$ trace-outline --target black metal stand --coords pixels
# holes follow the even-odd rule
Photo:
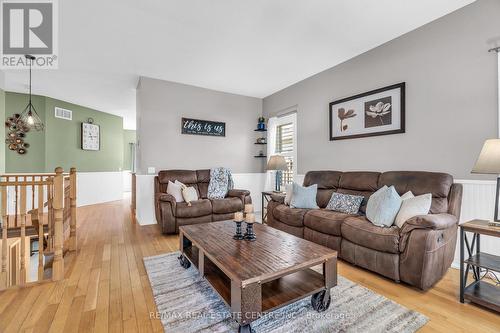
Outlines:
[[[466,264],[466,267],[464,271],[464,266],[466,261],[465,256],[465,249],[466,249],[470,259],[472,257],[476,254],[480,254],[480,234],[476,233],[473,234],[472,242],[470,243],[464,230],[460,227],[460,237],[461,241],[460,248],[460,302],[464,304],[464,292],[467,285],[467,278],[470,270],[472,269],[473,276],[475,281],[479,281],[481,279],[480,272],[480,267],[472,265],[469,263]]]
[[[256,240],[256,236],[254,232],[253,225],[253,223],[247,223],[246,232],[244,236],[244,239],[248,241],[254,241]]]
[[[242,231],[241,224],[242,226],[242,221],[235,221],[236,225],[236,233],[233,237],[233,239],[238,240],[243,240],[244,238],[243,233],[242,235]]]

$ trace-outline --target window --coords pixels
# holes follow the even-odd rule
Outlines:
[[[294,122],[289,122],[277,125],[276,130],[276,138],[275,153],[284,156],[288,166],[288,170],[283,171],[281,181],[281,186],[293,182],[294,167],[295,149],[295,130]]]

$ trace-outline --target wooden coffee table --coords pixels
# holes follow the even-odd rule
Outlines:
[[[239,332],[251,332],[251,322],[259,318],[262,314],[312,295],[311,301],[314,309],[320,312],[328,309],[330,302],[330,288],[337,285],[337,252],[333,250],[267,226],[256,223],[254,227],[257,239],[254,243],[243,240],[234,240],[235,225],[233,221],[218,222],[184,226],[179,227],[181,256],[179,258],[181,265],[186,268],[193,264],[230,308],[234,319],[240,324]],[[323,268],[323,275],[310,268],[322,264]]]

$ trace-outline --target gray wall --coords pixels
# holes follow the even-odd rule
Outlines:
[[[276,114],[281,110],[294,105],[298,105],[298,173],[302,174],[310,170],[328,169],[345,170],[417,170],[444,171],[462,179],[483,178],[484,176],[471,175],[470,171],[486,138],[497,137],[497,113],[497,56],[486,51],[496,43],[500,46],[500,0],[480,0],[472,4],[348,61],[307,79],[265,98],[263,104],[264,117]],[[332,101],[402,81],[406,81],[406,133],[368,138],[334,141],[328,140],[328,104]]]
[[[137,128],[138,150],[138,172],[146,173],[148,167],[155,167],[157,172],[162,169],[196,169],[223,166],[231,168],[234,173],[255,173],[263,171],[264,161],[253,157],[255,153],[255,131],[258,117],[262,114],[262,99],[220,92],[177,83],[141,77],[137,91]],[[181,134],[181,121],[183,117],[226,122],[226,137],[213,137]]]

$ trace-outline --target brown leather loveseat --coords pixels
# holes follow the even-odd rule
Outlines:
[[[185,225],[203,223],[232,219],[235,212],[243,210],[244,204],[251,203],[250,191],[244,190],[230,190],[224,199],[207,199],[208,186],[210,181],[210,170],[206,170],[165,170],[160,172],[155,178],[155,211],[157,222],[161,225],[163,233],[168,234],[178,233],[178,226]],[[194,187],[198,191],[199,200],[191,202],[191,207],[185,202],[176,202],[174,197],[167,193],[167,186],[169,181],[174,182],[177,180],[188,186]]]
[[[267,223],[271,226],[339,251],[339,257],[351,263],[381,274],[398,282],[402,281],[424,290],[429,288],[441,279],[453,261],[457,236],[457,228],[460,214],[462,195],[462,186],[453,182],[453,176],[443,173],[395,171],[381,173],[369,172],[310,171],[305,175],[304,186],[318,184],[317,203],[320,209],[298,209],[283,205],[283,196],[273,196],[273,200],[268,205]],[[432,192],[432,203],[429,215],[416,216],[407,221],[401,229],[396,226],[385,228],[376,226],[367,220],[364,214],[368,197],[383,185],[394,186],[400,196],[410,190],[415,196]],[[365,196],[359,215],[349,215],[324,209],[328,203],[333,192]]]

